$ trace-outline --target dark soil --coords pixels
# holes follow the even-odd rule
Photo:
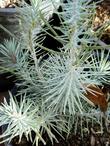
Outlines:
[[[105,0],[101,3],[100,3],[97,9],[96,16],[94,20],[94,27],[96,30],[100,28],[106,23],[108,22],[109,20],[110,22],[110,0]],[[110,25],[105,29],[105,30],[102,34],[101,40],[107,44],[110,44]],[[109,21],[109,24],[110,24],[110,23]]]
[[[78,134],[74,134],[71,132],[72,133],[68,136],[69,137],[64,139],[59,136],[56,136],[59,142],[58,143],[54,142],[53,146],[110,146],[110,133],[105,130],[103,133],[100,133],[100,129],[98,132],[98,127],[99,129],[98,125],[96,125],[93,127],[91,126],[89,131],[84,133],[83,137],[81,137],[81,133],[79,132],[76,133]],[[27,142],[25,137],[24,136],[21,142],[22,143],[18,143],[18,138],[16,138],[13,140],[11,145],[7,145],[10,146],[31,146],[34,145],[30,142]],[[52,145],[48,137],[47,136],[46,134],[44,137],[45,141],[46,139],[47,144],[45,146],[52,146]],[[44,146],[42,143],[39,143],[39,146]]]

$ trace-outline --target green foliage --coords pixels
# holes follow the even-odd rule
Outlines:
[[[20,89],[14,100],[10,93],[10,102],[5,101],[0,107],[0,125],[8,125],[1,138],[5,138],[4,141],[11,141],[15,136],[19,136],[19,141],[24,134],[28,140],[29,138],[37,144],[40,139],[44,144],[46,143],[42,136],[43,133],[47,133],[52,143],[53,143],[53,139],[57,141],[57,140],[53,132],[54,131],[61,135],[62,131],[69,132],[73,124],[75,133],[77,129],[77,119],[80,119],[81,134],[83,130],[83,122],[92,120],[94,123],[98,120],[99,125],[102,118],[95,116],[99,114],[99,110],[94,108],[92,103],[85,95],[89,85],[100,85],[110,82],[110,62],[109,60],[110,52],[106,53],[104,46],[100,43],[99,45],[99,32],[94,32],[92,23],[97,5],[90,0],[68,0],[65,3],[59,0],[33,0],[31,6],[27,5],[23,8],[18,9],[19,13],[18,17],[20,25],[20,38],[6,41],[0,45],[0,58],[1,68],[0,72],[10,71],[16,75],[19,82],[17,85]],[[49,35],[61,43],[63,47],[57,49],[61,52],[56,52],[42,45],[47,33]],[[53,13],[56,13],[61,21],[61,25],[57,27],[50,25],[49,20]],[[37,56],[41,50],[47,51],[48,59],[43,59],[43,55],[37,59]],[[63,34],[59,36],[56,30],[60,30]],[[35,134],[35,140],[32,139],[32,130]],[[57,9],[60,5],[62,9],[60,13]],[[19,95],[21,98],[20,102],[16,102]]]
[[[22,55],[22,51],[21,48],[20,43],[13,39],[13,40],[8,41],[10,40],[5,40],[3,44],[0,44],[0,54],[1,58],[0,56],[0,62],[1,66],[5,68],[5,67],[8,68],[15,68],[16,64],[20,61],[18,60],[22,57],[21,53]]]

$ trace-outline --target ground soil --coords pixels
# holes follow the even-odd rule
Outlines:
[[[78,132],[75,134],[74,135],[72,131],[71,130],[71,134],[68,136],[69,137],[64,139],[57,135],[58,136],[56,136],[59,142],[58,143],[54,142],[53,146],[110,146],[110,134],[105,128],[103,132],[104,133],[100,133],[99,127],[100,126],[96,125],[92,127],[90,124],[90,127],[88,128],[90,128],[88,132],[84,133],[83,137],[82,137],[80,132]],[[11,145],[7,145],[10,146],[32,146],[32,143],[31,142],[27,142],[25,137],[24,136],[21,142],[22,143],[18,143],[18,138],[16,138],[13,140]],[[52,145],[48,137],[46,136],[48,135],[45,135],[43,136],[47,143],[46,146],[52,146]],[[39,146],[45,146],[41,143],[39,143]],[[99,130],[99,132],[95,132],[97,131]]]
[[[0,8],[13,8],[17,6],[22,7],[23,5],[23,1],[21,0],[0,0]],[[30,4],[30,0],[25,0],[26,3]]]

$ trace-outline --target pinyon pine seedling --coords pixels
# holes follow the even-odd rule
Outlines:
[[[10,100],[8,103],[4,98],[4,102],[0,107],[0,126],[7,125],[6,129],[0,137],[4,140],[0,142],[6,141],[10,142],[14,137],[19,136],[19,141],[21,141],[22,136],[25,135],[28,141],[30,140],[38,146],[39,141],[42,141],[45,146],[46,142],[42,135],[46,132],[52,143],[56,140],[55,132],[61,135],[65,131],[68,135],[72,127],[75,133],[77,132],[78,124],[78,119],[80,124],[81,133],[83,137],[84,128],[88,129],[88,123],[92,121],[95,125],[96,122],[102,127],[101,118],[101,112],[99,108],[95,109],[92,102],[86,97],[86,92],[95,92],[88,87],[92,86],[103,86],[103,84],[110,84],[110,65],[109,58],[110,52],[107,50],[108,46],[101,43],[100,37],[104,27],[94,32],[93,23],[97,3],[90,0],[65,0],[67,1],[59,0],[31,0],[31,6],[27,4],[22,8],[18,8],[19,13],[18,17],[19,21],[20,34],[19,38],[15,37],[9,40],[5,40],[4,43],[0,44],[0,69],[1,73],[10,72],[16,76],[16,83],[19,90],[16,96],[14,98],[10,92]],[[62,47],[57,48],[57,52],[43,45],[46,35],[50,36],[61,44],[62,44]],[[60,21],[60,26],[54,26],[49,21],[53,14],[57,14]],[[108,120],[109,118],[109,106],[106,112]],[[83,122],[87,122],[86,127],[83,127]],[[45,50],[45,54],[40,53]],[[45,59],[45,55],[48,55],[47,59]],[[20,101],[16,101],[19,96]],[[34,131],[34,140],[32,135]],[[60,36],[57,32],[60,31]],[[61,10],[59,12],[59,6]]]

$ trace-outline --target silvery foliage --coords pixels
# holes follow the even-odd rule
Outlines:
[[[45,141],[42,137],[42,133],[46,131],[51,141],[56,138],[54,134],[52,133],[51,128],[55,130],[58,133],[62,131],[70,131],[71,124],[77,124],[74,119],[80,115],[83,119],[89,120],[90,118],[94,119],[93,113],[97,113],[97,110],[93,108],[93,104],[85,95],[86,91],[89,90],[88,85],[102,85],[102,83],[110,83],[110,76],[107,75],[110,74],[109,50],[107,55],[105,52],[107,51],[101,50],[99,52],[99,48],[103,50],[103,46],[97,44],[97,32],[94,32],[92,23],[95,12],[96,7],[96,3],[94,3],[90,0],[68,0],[64,3],[59,0],[54,1],[52,0],[32,0],[32,6],[27,5],[22,9],[19,10],[20,14],[18,17],[20,25],[20,32],[21,36],[20,38],[7,41],[2,45],[0,45],[0,52],[2,55],[0,61],[2,63],[1,72],[7,70],[12,72],[16,75],[19,82],[18,86],[20,89],[18,96],[21,95],[22,99],[20,103],[16,102],[10,94],[11,98],[9,103],[5,102],[0,107],[0,112],[1,116],[0,121],[0,125],[9,124],[6,130],[1,137],[6,138],[10,141],[15,136],[19,136],[21,141],[21,137],[25,134],[28,140],[32,138],[31,132],[34,131],[36,135],[35,140],[37,146],[40,139],[45,145]],[[53,51],[43,45],[43,41],[45,38],[45,33],[62,43],[63,48],[59,48],[59,52]],[[53,12],[56,13],[61,21],[61,26],[55,28],[49,24],[48,20],[52,16]],[[46,50],[49,56],[46,60],[42,58],[44,57],[37,58],[37,54],[39,54],[42,49]],[[59,36],[54,29],[62,31],[62,35]],[[62,12],[56,11],[60,4]],[[51,30],[52,34],[49,34],[47,30]],[[15,60],[17,61],[13,62],[13,55]],[[72,116],[73,120],[70,120]],[[97,120],[97,117],[94,118]],[[46,27],[42,26],[46,25]]]
[[[45,141],[42,137],[42,132],[45,131],[46,131],[52,143],[53,143],[53,139],[57,141],[56,137],[55,136],[51,131],[51,129],[55,129],[55,131],[59,133],[58,130],[62,130],[62,123],[64,123],[64,121],[58,117],[60,117],[57,113],[56,115],[52,109],[50,110],[52,111],[47,111],[45,107],[41,107],[35,104],[35,103],[28,99],[27,101],[26,97],[26,93],[24,96],[21,96],[19,104],[14,98],[11,93],[9,93],[10,97],[10,99],[9,104],[4,98],[4,102],[0,107],[0,126],[5,126],[4,129],[4,131],[2,135],[0,135],[0,138],[4,138],[5,139],[1,141],[1,143],[6,141],[10,142],[14,137],[19,136],[19,143],[24,135],[25,135],[28,141],[29,139],[37,145],[35,146],[39,146],[38,145],[39,140],[41,140],[45,146],[46,143]],[[35,137],[33,140],[32,131],[35,133]]]
[[[64,45],[61,49],[61,52],[65,53],[62,55],[60,54],[50,55],[49,59],[44,62],[42,69],[44,71],[42,71],[44,78],[41,82],[44,83],[44,87],[45,93],[44,92],[43,96],[45,99],[44,103],[47,103],[49,107],[54,107],[56,111],[60,111],[60,112],[65,114],[65,113],[69,112],[70,115],[75,113],[78,112],[83,113],[86,109],[85,104],[82,102],[87,101],[90,103],[88,99],[84,95],[84,93],[88,90],[87,85],[93,84],[97,85],[101,85],[102,83],[102,79],[108,81],[110,80],[109,76],[105,76],[107,75],[109,71],[110,63],[107,59],[109,55],[109,51],[107,55],[106,56],[103,50],[101,53],[97,51],[96,52],[92,51],[92,45],[93,45],[97,48],[96,42],[97,38],[92,30],[92,27],[93,15],[95,11],[96,6],[94,3],[90,3],[91,1],[84,0],[84,1],[81,0],[77,1],[67,0],[67,3],[62,3],[62,7],[63,11],[61,12],[57,12],[59,16],[59,17],[63,18],[62,25],[60,29],[63,33],[63,34],[60,39],[60,40],[64,41]],[[102,46],[99,47],[102,48]],[[94,56],[95,53],[95,57]]]

